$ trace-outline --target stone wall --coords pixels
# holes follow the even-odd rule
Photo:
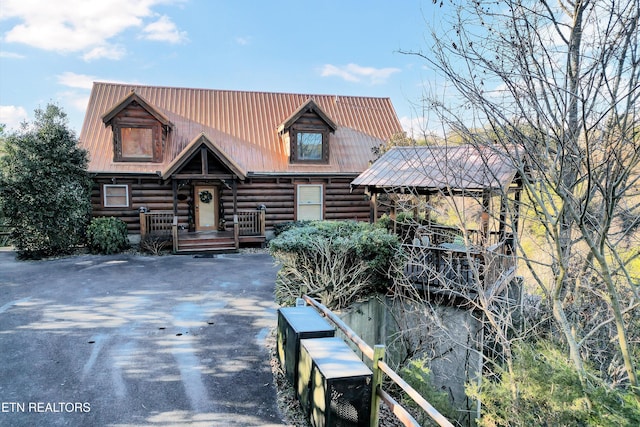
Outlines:
[[[455,408],[471,412],[471,420],[475,418],[476,402],[469,401],[464,390],[466,382],[477,380],[480,369],[481,357],[476,350],[482,337],[481,325],[468,310],[446,306],[434,306],[412,302],[393,300],[386,297],[377,297],[358,303],[348,309],[335,313],[369,345],[383,344],[387,347],[385,355],[386,362],[395,369],[412,358],[425,357],[429,361],[432,383],[438,389],[448,393]],[[364,359],[370,366],[370,361]]]

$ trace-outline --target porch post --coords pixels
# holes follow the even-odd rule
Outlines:
[[[235,177],[234,177],[232,181],[232,185],[233,203],[233,214],[234,216],[237,215],[237,181]]]
[[[172,177],[172,182],[173,202],[173,214],[176,215],[177,215],[177,183],[176,179]]]
[[[370,223],[373,224],[377,222],[378,216],[377,196],[377,192],[373,192],[371,193],[370,202]]]
[[[489,217],[490,203],[490,193],[488,190],[484,190],[482,194],[482,202],[481,225],[481,246],[484,247],[488,246]]]

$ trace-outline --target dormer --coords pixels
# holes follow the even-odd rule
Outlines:
[[[146,162],[159,163],[163,161],[164,152],[172,126],[168,118],[133,91],[131,93],[102,116],[103,124],[111,127],[113,136],[113,162]]]
[[[277,128],[285,145],[289,158],[290,163],[329,163],[329,135],[337,129],[336,125],[311,98],[306,103],[301,106]]]

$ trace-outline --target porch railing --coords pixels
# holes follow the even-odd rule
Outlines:
[[[412,281],[423,285],[456,291],[466,290],[472,293],[483,292],[495,292],[501,289],[515,273],[515,257],[512,252],[509,241],[503,241],[486,248],[448,243],[442,243],[438,245],[425,245],[416,240],[413,244],[402,245],[406,255],[406,261],[404,271],[406,276]]]
[[[237,215],[238,231],[240,236],[259,235],[265,235],[265,210],[238,210]]]
[[[140,212],[140,229],[141,239],[148,235],[166,235],[171,236],[173,227],[174,215],[172,211],[155,211],[151,212]]]

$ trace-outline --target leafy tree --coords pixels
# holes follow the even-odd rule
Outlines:
[[[90,201],[91,181],[86,169],[88,161],[86,152],[78,147],[75,133],[68,127],[66,115],[59,106],[49,104],[44,110],[36,109],[33,123],[24,123],[19,131],[8,135],[5,142],[5,154],[0,160],[0,202],[12,231],[11,239],[20,257],[37,257],[69,253],[83,241],[86,226],[90,217],[91,207]]]

